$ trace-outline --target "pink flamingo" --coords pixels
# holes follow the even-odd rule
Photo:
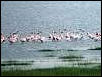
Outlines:
[[[9,38],[8,36],[8,40],[10,43],[14,43],[18,41],[18,35],[14,33],[12,35],[11,34]]]
[[[5,38],[3,34],[1,32],[1,42],[2,44],[5,40]]]

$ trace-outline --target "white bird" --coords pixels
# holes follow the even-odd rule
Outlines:
[[[20,39],[21,42],[26,42],[27,40],[27,39],[23,37],[23,38]]]

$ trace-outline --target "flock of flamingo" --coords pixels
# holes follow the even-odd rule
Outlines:
[[[95,41],[101,41],[101,33],[95,32],[97,33],[91,33],[87,32],[85,33],[71,32],[66,31],[62,32],[64,31],[59,32],[51,31],[53,32],[48,35],[50,36],[43,36],[41,32],[37,33],[33,33],[33,32],[25,36],[23,36],[20,34],[18,33],[20,32],[10,33],[10,35],[8,37],[6,36],[2,33],[1,34],[1,43],[6,42],[4,41],[9,41],[9,43],[14,43],[19,42],[23,43],[24,42],[34,42],[32,41],[37,42],[41,42],[42,43],[46,41],[50,41],[54,42],[55,41],[56,42],[64,40],[68,41],[79,40],[80,40],[86,36],[90,39],[94,40]]]

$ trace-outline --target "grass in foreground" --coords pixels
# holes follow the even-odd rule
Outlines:
[[[41,69],[29,70],[18,70],[12,71],[14,70],[8,71],[3,71],[1,72],[1,76],[101,76],[101,68],[96,69],[98,68],[94,69],[92,68],[88,69],[90,68],[68,68],[60,67],[58,68],[45,69]]]

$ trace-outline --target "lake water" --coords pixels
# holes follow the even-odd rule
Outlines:
[[[7,1],[2,1],[1,4],[1,32],[5,34],[6,35],[8,35],[13,32],[18,31],[23,35],[31,32],[35,32],[42,31],[43,35],[46,36],[50,33],[52,32],[52,30],[58,31],[59,29],[64,30],[62,29],[67,29],[71,31],[75,31],[78,29],[83,29],[87,32],[101,32],[101,1],[54,1]],[[96,42],[92,40],[83,39],[83,40],[68,42],[69,41],[55,42],[49,42],[39,43],[29,42],[21,44],[22,43],[15,43],[11,45],[7,42],[1,44],[1,56],[2,64],[1,68],[2,70],[6,69],[32,69],[43,68],[62,67],[79,67],[79,65],[86,68],[87,67],[101,65],[101,50],[87,50],[89,49],[98,48],[96,47],[101,47],[101,41],[98,41]],[[69,56],[69,58],[67,57],[67,59],[63,58],[64,56]],[[26,63],[30,63],[31,64],[28,64]],[[25,64],[21,64],[24,63],[25,63]]]

